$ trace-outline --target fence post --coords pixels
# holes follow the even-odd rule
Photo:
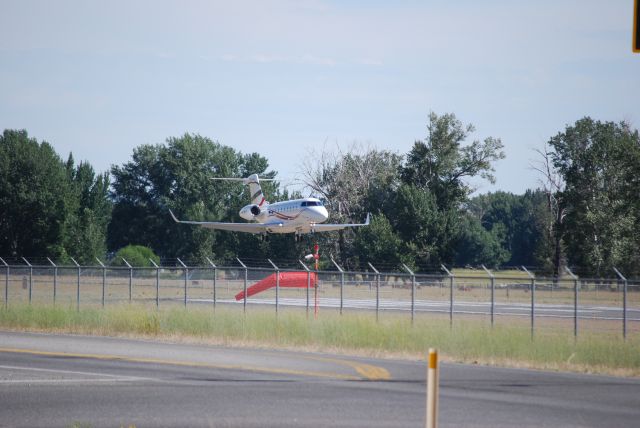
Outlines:
[[[244,292],[243,301],[243,311],[246,312],[247,300],[247,287],[248,273],[248,269],[246,265],[238,258],[235,259],[241,264],[241,265],[244,269],[244,273],[243,294]]]
[[[492,328],[494,326],[495,308],[495,278],[491,271],[487,269],[484,265],[481,265],[482,269],[483,268],[490,278],[491,286],[491,324]]]
[[[127,266],[129,269],[129,301],[131,304],[132,298],[132,267],[128,262],[127,260],[122,257],[121,258]]]
[[[216,286],[217,268],[215,264],[214,264],[207,256],[206,259],[213,269],[213,305],[215,311],[216,305]]]
[[[182,262],[180,258],[177,258],[177,261],[182,265],[184,272],[184,305],[186,309],[187,303],[187,293],[188,273],[188,268],[185,263]]]
[[[376,276],[376,321],[380,320],[379,319],[379,294],[380,278],[380,274],[377,270],[372,264],[368,262],[369,267],[375,272]]]
[[[344,285],[344,272],[342,268],[336,263],[332,256],[330,256],[330,258],[333,263],[340,272],[341,276],[340,289],[340,315],[342,315],[343,311],[343,305],[344,297],[343,299]]]
[[[300,260],[299,259],[299,263],[303,266],[307,273],[307,277],[306,298],[306,315],[308,319],[309,307],[309,290],[311,281],[310,280],[310,271],[306,265]]]
[[[454,293],[454,275],[448,270],[444,264],[441,264],[441,269],[445,271],[447,274],[449,279],[450,285],[449,283],[450,295],[449,315],[450,321],[450,328],[452,327],[453,323],[453,315]]]
[[[620,272],[616,267],[612,267],[615,272],[623,282],[623,318],[622,316],[623,322],[623,339],[626,340],[627,326],[627,296],[628,282],[626,278]]]
[[[159,266],[155,263],[153,259],[149,258],[149,261],[152,263],[156,270],[156,304],[157,310],[159,307]]]
[[[29,304],[33,303],[32,302],[32,286],[33,272],[33,268],[32,266],[25,257],[21,257],[24,261],[29,267],[29,279],[28,296]]]
[[[5,296],[4,302],[5,310],[7,309],[8,305],[8,293],[9,273],[9,266],[0,256],[0,261],[4,264],[5,268]]]
[[[80,282],[81,270],[80,266],[77,262],[73,257],[69,257],[76,266],[77,270],[77,293],[76,297],[77,301],[77,311],[79,311],[80,305]]]
[[[53,288],[53,301],[54,307],[56,303],[57,285],[57,271],[58,269],[54,262],[49,258],[47,256],[47,259],[54,268]]]
[[[278,314],[279,300],[280,279],[280,275],[278,267],[277,267],[271,259],[267,259],[271,265],[272,265],[275,270],[276,276],[276,286],[275,303],[275,307],[276,315]]]
[[[96,257],[97,262],[102,266],[103,275],[102,276],[102,306],[104,309],[105,303],[105,299],[106,279],[106,268],[104,264]]]
[[[531,292],[531,338],[534,339],[535,319],[535,276],[531,272],[527,270],[525,266],[520,267],[527,273],[529,277],[531,282],[530,286]]]
[[[407,266],[403,263],[402,265],[406,271],[408,271],[411,276],[412,280],[411,299],[411,321],[413,325],[415,313],[415,290],[416,286],[415,279],[415,275],[413,271]]]
[[[574,338],[577,338],[578,332],[578,277],[574,275],[572,271],[567,267],[565,267],[566,272],[571,276],[574,282]]]

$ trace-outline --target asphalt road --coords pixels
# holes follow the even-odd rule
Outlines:
[[[324,354],[244,349],[94,337],[0,332],[0,426],[50,427],[59,426],[138,426],[204,426],[221,427],[308,426],[399,427],[424,426],[425,392],[425,364],[420,362],[355,358]],[[451,364],[441,364],[440,423],[441,427],[541,427],[622,427],[637,426],[640,419],[640,380]]]

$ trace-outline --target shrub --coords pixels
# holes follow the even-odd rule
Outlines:
[[[116,252],[115,256],[112,260],[111,265],[118,266],[126,266],[123,260],[123,257],[131,266],[140,267],[146,267],[153,266],[149,259],[153,260],[158,265],[161,259],[153,252],[153,250],[145,246],[137,245],[127,245]]]

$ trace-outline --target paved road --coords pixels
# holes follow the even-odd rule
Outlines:
[[[90,426],[226,426],[323,426],[418,427],[424,424],[425,392],[425,366],[419,362],[354,358],[321,354],[242,349],[80,336],[29,334],[0,332],[0,426],[69,426],[77,422]],[[637,426],[640,415],[640,380],[447,364],[443,364],[441,372],[441,427],[536,427],[540,426],[589,427]]]
[[[622,320],[623,312],[621,307],[598,305],[579,305],[578,310],[578,317],[582,319],[613,320]],[[538,303],[535,307],[535,317],[574,318],[574,305],[549,304]],[[531,317],[531,305],[527,303],[495,303],[494,310],[494,315]],[[489,316],[491,312],[491,302],[470,302],[454,301],[453,314],[476,314]],[[450,301],[420,300],[415,300],[415,312],[431,312],[450,313]],[[376,299],[356,299],[346,298],[343,302],[343,309],[376,310]],[[411,301],[386,299],[380,301],[379,306],[380,310],[395,311],[411,311]],[[306,297],[301,298],[279,298],[279,305],[306,307]],[[340,308],[340,298],[319,298],[319,306],[326,308]],[[627,318],[629,322],[640,321],[640,308],[630,306],[627,310]],[[252,304],[275,305],[275,299],[270,299],[250,297],[247,302]],[[233,299],[218,299],[217,303],[228,304],[243,304]],[[213,299],[190,299],[189,302],[211,304]],[[313,306],[313,297],[309,304]]]

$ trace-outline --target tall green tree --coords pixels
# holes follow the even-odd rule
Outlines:
[[[421,263],[435,265],[454,262],[463,213],[462,205],[468,198],[473,189],[466,180],[478,176],[494,183],[493,162],[505,157],[500,139],[490,137],[464,145],[467,138],[476,129],[471,125],[465,125],[452,114],[438,115],[432,112],[427,126],[428,135],[425,140],[416,141],[413,146],[400,170],[400,176],[405,185],[411,187],[400,188],[395,209],[411,213],[405,221],[397,220],[400,235],[410,242],[416,259]],[[422,197],[418,196],[417,192],[423,192]],[[420,219],[412,222],[410,218]]]
[[[64,245],[68,254],[81,263],[90,264],[95,263],[95,257],[103,257],[106,253],[106,243],[107,227],[111,219],[111,211],[112,207],[109,195],[109,173],[96,174],[90,164],[83,162],[76,166],[71,154],[65,166],[70,186],[68,202],[68,215],[66,221]]]
[[[504,264],[508,259],[510,255],[507,250],[503,247],[502,243],[504,239],[504,228],[500,225],[490,230],[485,229],[477,218],[471,215],[466,215],[462,217],[462,222],[459,233],[457,236],[457,243],[455,259],[455,265],[460,266],[464,266],[468,265],[475,266],[484,265],[492,267],[498,267]]]
[[[26,130],[5,130],[0,137],[0,253],[8,256],[53,257],[57,258],[65,256],[64,239],[65,223],[68,211],[69,185],[63,162],[50,145],[46,142],[38,143],[37,139],[29,138]]]
[[[451,261],[453,247],[446,246],[455,238],[455,230],[448,228],[455,223],[446,217],[451,213],[438,210],[436,197],[430,191],[419,188],[413,185],[402,184],[395,195],[393,208],[389,214],[396,232],[404,243],[403,251],[413,266],[424,265],[436,265]]]
[[[639,181],[637,177],[640,166],[640,138],[637,130],[632,130],[627,123],[603,122],[585,117],[550,139],[549,144],[553,150],[551,154],[554,165],[562,175],[566,183],[566,188],[560,196],[566,209],[566,216],[562,230],[570,263],[580,266],[586,274],[603,275],[611,274],[613,266],[623,266],[629,271],[637,271],[632,254],[637,254],[639,246],[637,230],[638,219],[637,198]]]
[[[431,111],[427,128],[428,134],[425,140],[417,140],[407,156],[406,161],[401,171],[401,177],[404,182],[423,189],[428,189],[435,197],[440,210],[458,209],[461,203],[466,200],[473,189],[465,180],[477,176],[495,182],[493,162],[504,158],[503,145],[500,139],[488,137],[481,142],[476,140],[467,145],[463,145],[470,133],[476,131],[472,124],[464,125],[453,113],[440,116]]]
[[[360,259],[360,269],[368,269],[367,263],[371,263],[378,269],[393,270],[400,269],[403,261],[402,241],[394,231],[390,222],[383,214],[379,214],[372,217],[370,225],[359,229],[356,234],[355,243],[356,251]]]
[[[501,191],[475,196],[466,205],[469,212],[487,232],[491,233],[492,239],[496,239],[504,251],[505,258],[501,256],[494,261],[493,265],[499,261],[510,266],[535,266],[548,265],[549,253],[543,253],[543,249],[547,247],[545,223],[546,219],[546,194],[540,190],[533,191],[527,190],[523,196]],[[493,242],[486,241],[492,247]]]

